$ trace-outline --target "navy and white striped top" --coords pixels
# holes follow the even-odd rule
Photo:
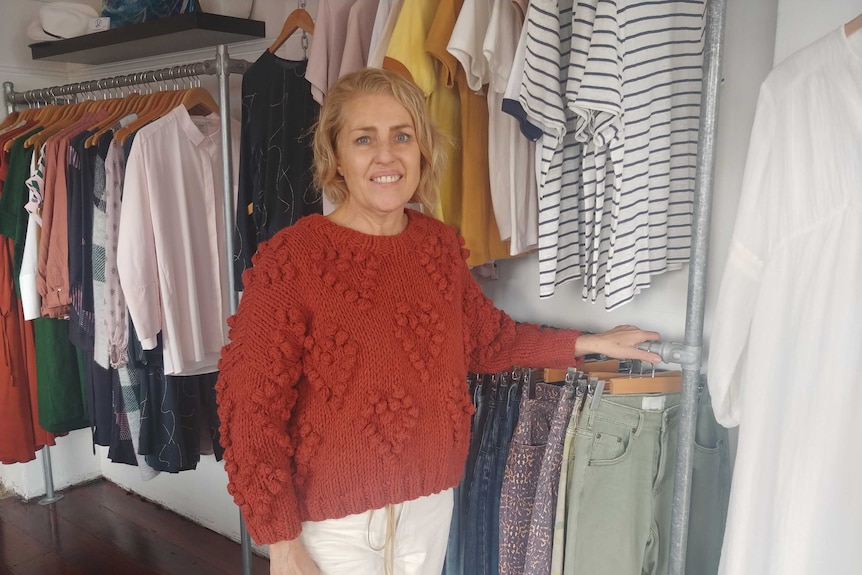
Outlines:
[[[557,285],[583,277],[583,298],[595,301],[603,293],[608,310],[624,304],[650,284],[650,277],[682,266],[689,254],[702,70],[705,0],[648,0],[637,2],[606,0],[535,0],[529,4],[526,25],[525,68],[517,99],[524,120],[542,129],[538,156],[540,297],[552,296]]]

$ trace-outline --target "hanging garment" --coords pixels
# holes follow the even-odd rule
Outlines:
[[[316,16],[314,37],[309,50],[308,63],[305,73],[305,77],[311,85],[311,93],[314,99],[318,104],[322,104],[325,96],[330,88],[338,79],[345,50],[345,40],[347,33],[349,15],[352,7],[358,0],[319,0]]]
[[[597,408],[593,403],[593,397],[589,396],[579,420],[569,462],[566,533],[563,574],[657,575],[667,573],[676,449],[678,432],[679,394],[655,396],[627,395],[603,396]]]
[[[41,131],[41,127],[16,137],[7,158],[7,171],[5,179],[3,193],[0,197],[0,233],[11,240],[13,248],[11,265],[16,294],[20,294],[19,279],[25,244],[28,221],[27,212],[23,209],[27,196],[27,191],[25,183],[29,176],[33,149],[24,147],[24,143],[27,138]]]
[[[105,242],[105,284],[104,288],[106,309],[103,319],[96,322],[95,330],[97,340],[101,342],[103,338],[107,340],[108,361],[111,367],[118,368],[124,367],[128,362],[128,349],[129,345],[127,308],[120,281],[117,260],[122,193],[125,170],[126,153],[116,140],[112,140],[105,159],[105,177],[106,181],[105,200],[105,223],[106,229]]]
[[[738,212],[715,313],[717,320],[710,344],[709,385],[717,420],[725,426],[741,426],[720,570],[723,575],[803,575],[862,572],[862,502],[857,481],[862,474],[862,461],[837,438],[857,437],[862,388],[857,384],[862,365],[862,256],[862,198],[859,185],[862,178],[862,53],[839,28],[787,59],[771,72],[761,87],[749,147]]]
[[[93,201],[94,205],[92,255],[93,269],[94,325],[94,360],[101,368],[109,370],[111,378],[111,393],[112,415],[109,457],[112,461],[138,465],[144,481],[158,474],[146,464],[146,459],[138,451],[140,431],[139,389],[132,386],[128,357],[127,314],[117,271],[116,258],[124,162],[121,149],[113,137],[113,131],[108,131],[99,139],[94,167]],[[138,116],[133,114],[123,120],[132,120]]]
[[[559,70],[565,69],[571,56],[572,0],[557,2],[539,0],[530,3],[515,56],[516,67],[512,70],[502,109],[517,119],[525,136],[536,141],[535,171],[538,189],[538,215],[539,296],[544,298],[553,295],[556,286],[582,277],[582,259],[584,247],[581,239],[583,226],[580,205],[582,146],[576,137],[576,120],[565,104],[564,91]]]
[[[456,57],[460,65],[453,71],[461,103],[462,189],[462,210],[460,231],[465,240],[465,245],[471,252],[468,265],[472,266],[481,265],[491,260],[508,258],[510,251],[509,242],[501,240],[492,204],[488,166],[488,115],[487,100],[483,87],[487,74],[482,48],[482,44],[490,17],[490,3],[486,0],[442,0],[441,5],[448,3],[455,9],[443,9],[442,13],[447,16],[457,13],[457,21],[441,21],[445,24],[436,23],[451,30],[447,50]]]
[[[511,92],[520,106],[503,105],[521,121],[523,131],[529,135],[528,123],[540,129],[538,154],[540,297],[552,296],[557,285],[584,278],[583,298],[594,302],[602,293],[607,310],[619,307],[650,285],[650,276],[681,267],[688,257],[700,92],[704,12],[704,2],[643,3],[620,8],[615,3],[538,0],[530,3],[522,39],[525,67],[520,86]]]
[[[81,180],[75,173],[69,174],[69,150],[73,139],[89,127],[102,120],[107,116],[107,112],[100,111],[83,115],[81,120],[48,139],[46,166],[46,174],[52,184],[46,185],[43,213],[43,233],[40,245],[37,282],[42,300],[42,316],[63,319],[68,318],[71,304],[70,285],[69,231],[71,222],[73,230],[78,229],[78,220],[70,221],[69,200],[71,194],[75,194]],[[46,221],[49,217],[51,221],[50,225]],[[49,198],[51,206],[49,210]]]
[[[623,7],[613,3],[595,2],[595,21],[584,29],[584,3],[578,3],[572,22],[572,38],[591,37],[585,62],[573,56],[567,70],[566,92],[569,106],[586,126],[582,137],[587,147],[585,182],[594,182],[594,221],[586,242],[588,257],[584,298],[595,302],[600,291],[605,295],[607,310],[616,308],[650,285],[650,277],[682,267],[689,255],[702,73],[705,1],[641,3]],[[573,55],[578,51],[573,40]]]
[[[718,575],[722,543],[725,530],[731,483],[731,460],[727,429],[719,425],[715,419],[708,390],[705,386],[701,390],[698,406],[692,469],[686,560],[686,575]]]
[[[100,173],[100,180],[97,185],[95,171],[98,152],[98,147],[84,148],[85,139],[93,135],[94,131],[86,130],[70,140],[68,155],[68,169],[67,173],[68,205],[69,276],[70,294],[70,339],[81,349],[92,350],[94,337],[93,247],[94,192],[98,184],[103,194],[104,182],[103,164]]]
[[[83,382],[83,373],[76,354],[69,340],[68,322],[40,319],[33,321],[32,332],[34,346],[35,374],[29,374],[37,379],[32,394],[38,403],[38,409],[33,411],[42,429],[57,434],[87,427],[89,423],[84,403]],[[18,281],[29,215],[23,208],[27,194],[25,183],[30,173],[29,169],[32,148],[23,148],[24,141],[38,129],[21,136],[14,141],[9,157],[3,194],[0,198],[0,233],[13,239],[13,280]]]
[[[280,230],[294,223],[304,215],[321,212],[321,197],[312,185],[312,156],[310,130],[317,118],[319,107],[311,96],[308,82],[303,78],[307,62],[283,60],[266,50],[243,76],[243,98],[238,195],[236,205],[236,228],[234,232],[234,275],[237,289],[243,289],[242,273],[252,265],[251,260],[261,242],[268,240]]]
[[[14,246],[11,239],[1,237],[0,242],[0,338],[4,353],[3,369],[0,373],[0,463],[21,463],[33,460],[36,452],[43,444],[54,445],[54,437],[39,426],[38,401],[36,394],[36,359],[33,336],[33,325],[23,320],[23,315],[19,313],[12,275],[12,265]],[[7,180],[9,165],[8,156],[1,151],[5,143],[31,130],[26,124],[0,134],[0,201]]]
[[[41,236],[41,200],[44,177],[44,146],[42,146],[42,153],[32,159],[30,177],[26,182],[29,198],[26,208],[28,212],[27,229],[19,279],[20,294],[23,308],[25,320],[31,320],[41,316],[41,297],[38,291],[36,278],[37,274],[39,244]]]
[[[35,353],[32,326],[23,321],[23,313],[19,302],[15,296],[12,275],[13,241],[5,237],[0,237],[0,348],[2,352],[2,368],[0,372],[0,463],[5,464],[32,461],[35,457],[35,451],[45,444],[54,445],[54,436],[44,431],[38,424],[38,404],[36,394]]]
[[[181,377],[166,377],[158,368],[151,366],[146,372],[145,382],[140,385],[140,407],[141,423],[140,452],[145,455],[147,464],[155,470],[172,473],[195,469],[202,454],[217,448],[216,459],[220,461],[223,451],[219,443],[219,436],[209,434],[218,429],[218,420],[215,412],[214,389],[218,373]],[[206,443],[202,444],[202,438],[206,438]]]
[[[524,573],[528,575],[547,575],[551,569],[552,546],[557,507],[557,501],[566,431],[571,418],[577,394],[576,388],[567,384],[563,389],[552,420],[538,478],[529,531]]]
[[[587,393],[587,389],[583,386],[578,386],[572,412],[566,427],[563,443],[563,447],[559,479],[557,483],[556,504],[551,545],[550,575],[562,575],[565,551],[565,533],[567,513],[567,502],[566,497],[569,473],[569,463],[572,457],[572,449],[579,419],[583,409]]]
[[[508,438],[504,438],[507,426],[509,409],[509,392],[512,386],[510,373],[503,373],[492,376],[486,386],[486,420],[484,428],[473,431],[480,438],[478,442],[479,448],[472,466],[466,469],[466,473],[472,476],[470,482],[465,484],[464,500],[465,506],[463,537],[464,537],[464,573],[483,573],[497,563],[495,559],[498,553],[498,529],[493,529],[494,523],[498,524],[499,508],[493,503],[500,489],[497,475],[501,441],[508,443]]]
[[[375,20],[380,0],[357,0],[350,9],[348,17],[346,34],[344,42],[344,49],[339,74],[341,76],[358,70],[366,66],[368,57]]]
[[[380,0],[374,22],[367,60],[368,67],[382,67],[386,52],[390,43],[391,37],[399,16],[403,0]]]
[[[515,62],[516,50],[523,22],[523,13],[519,13],[514,3],[494,2],[489,25],[483,43],[483,56],[487,62],[489,74],[487,92],[489,115],[489,170],[493,209],[502,240],[510,239],[510,255],[518,255],[536,247],[538,242],[538,199],[535,172],[535,144],[521,134],[517,121],[503,110],[504,94]]]
[[[33,319],[36,350],[39,409],[39,423],[46,430],[56,434],[89,427],[90,423],[85,401],[86,395],[84,380],[85,376],[82,357],[70,342],[68,320],[59,320],[48,318]]]
[[[527,390],[523,391],[518,419],[508,454],[500,499],[499,524],[499,571],[501,575],[515,575],[524,573],[529,533],[537,484],[548,439],[552,420],[561,396],[562,388],[537,382],[532,398]]]
[[[444,143],[447,163],[438,188],[438,202],[431,216],[456,227],[460,225],[460,154],[460,108],[457,95],[444,70],[439,71],[434,60],[438,57],[437,46],[442,41],[445,50],[445,42],[449,39],[439,37],[434,27],[434,20],[438,2],[434,0],[420,0],[412,2],[406,2],[401,6],[391,32],[391,36],[381,65],[385,68],[396,72],[411,80],[422,89],[426,96],[430,116],[449,141]]]
[[[224,226],[222,211],[222,157],[219,140],[219,121],[216,115],[192,118],[184,107],[179,107],[138,131],[126,165],[118,248],[118,269],[129,312],[145,349],[154,349],[160,332],[164,343],[165,375],[213,373],[226,338],[226,320],[228,313]]]
[[[138,465],[138,457],[132,439],[122,400],[118,370],[110,369],[109,373],[111,377],[110,387],[113,404],[113,420],[110,428],[111,432],[107,456],[113,463],[121,463],[134,466]]]

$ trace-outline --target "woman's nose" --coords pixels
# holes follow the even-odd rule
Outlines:
[[[392,160],[395,156],[393,148],[393,143],[385,141],[380,143],[379,143],[376,149],[376,157],[377,161],[382,162],[387,162]]]

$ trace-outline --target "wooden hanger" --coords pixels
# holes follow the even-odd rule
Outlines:
[[[39,125],[38,123],[39,114],[43,113],[43,108],[28,108],[18,113],[18,120],[20,121],[35,122],[27,129],[29,131],[35,128]],[[13,145],[17,138],[10,139],[12,140],[7,140],[2,149],[5,152],[10,152]]]
[[[197,87],[186,90],[180,102],[192,115],[207,115],[218,112],[219,107],[215,100],[209,91],[201,87]]]
[[[119,103],[105,120],[97,123],[92,129],[96,132],[85,141],[85,148],[91,148],[97,145],[104,134],[111,129],[123,118],[129,115],[134,110],[136,105],[143,97],[139,94],[133,93],[121,99],[118,99]]]
[[[75,124],[87,113],[94,111],[89,109],[88,103],[79,103],[61,107],[64,113],[56,119],[49,125],[44,126],[43,130],[32,136],[24,143],[25,148],[33,148],[39,151],[42,146],[50,137]]]
[[[138,119],[117,131],[115,138],[120,145],[124,144],[128,137],[144,126],[160,118],[175,108],[180,102],[185,91],[179,90],[177,91],[170,91],[158,92],[150,95],[151,105],[147,110],[140,113]]]
[[[635,374],[631,375],[612,372],[600,372],[590,373],[590,377],[605,381],[604,392],[615,395],[661,393],[670,393],[682,391],[682,371],[664,371],[647,374]]]
[[[596,372],[605,372],[620,373],[621,360],[611,359],[609,360],[598,360],[586,361],[579,367],[579,371],[590,374]],[[557,382],[564,381],[567,371],[566,369],[544,368],[544,382]]]
[[[19,122],[20,112],[13,112],[8,114],[0,124],[0,132],[1,132],[13,126]]]
[[[305,9],[299,8],[291,12],[286,19],[279,35],[273,44],[269,48],[269,53],[275,53],[287,40],[291,36],[298,30],[302,30],[308,34],[314,35],[314,22],[310,14]]]
[[[861,29],[862,29],[862,13],[852,20],[846,23],[844,27],[844,32],[846,37],[849,37]]]

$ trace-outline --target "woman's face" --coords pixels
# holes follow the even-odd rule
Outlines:
[[[348,190],[347,207],[370,216],[381,216],[395,212],[400,213],[416,192],[420,177],[420,152],[413,121],[408,111],[393,96],[382,94],[378,95],[363,95],[346,102],[344,113],[345,123],[337,137],[337,171],[344,179]]]

